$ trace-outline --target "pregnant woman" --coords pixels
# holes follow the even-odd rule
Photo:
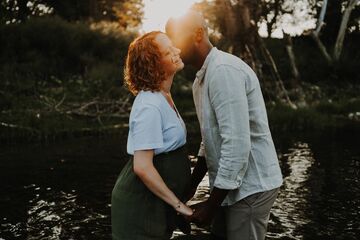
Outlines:
[[[190,182],[190,162],[185,151],[186,137],[186,130],[185,125],[172,99],[170,91],[175,73],[185,67],[179,55],[181,51],[174,47],[165,33],[154,31],[145,34],[132,42],[129,46],[125,69],[125,82],[130,91],[136,96],[130,113],[127,151],[131,158],[121,172],[112,191],[111,219],[112,223],[112,239],[117,240],[145,240],[170,239],[175,226],[176,215],[192,216],[193,211],[181,201],[185,190]]]

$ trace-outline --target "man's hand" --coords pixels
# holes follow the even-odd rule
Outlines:
[[[214,187],[212,191],[208,200],[204,202],[203,202],[190,206],[194,211],[193,213],[188,219],[193,222],[200,227],[204,227],[205,226],[210,225],[217,211],[221,205],[226,196],[229,191],[230,190],[221,189]]]
[[[206,202],[201,202],[190,206],[194,211],[193,215],[187,218],[192,222],[194,222],[197,226],[202,227],[204,227],[210,225],[213,219],[218,208],[219,207],[215,207],[210,204],[209,201],[204,201]]]

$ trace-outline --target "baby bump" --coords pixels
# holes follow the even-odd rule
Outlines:
[[[169,153],[157,156],[154,159],[154,165],[165,182],[170,189],[179,197],[182,195],[187,185],[190,184],[191,170],[190,165],[190,161],[185,151],[175,151]]]

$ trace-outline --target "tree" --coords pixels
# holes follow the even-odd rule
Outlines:
[[[4,0],[0,2],[0,23],[4,24],[5,23],[23,22],[24,21],[30,16],[40,12],[35,5],[36,5],[38,1],[36,0],[32,1],[22,0]],[[46,9],[43,10],[46,11]]]
[[[271,35],[277,22],[280,15],[286,11],[282,8],[284,1],[285,0],[270,0],[268,1],[263,1],[261,7],[262,11],[261,16],[262,20],[266,23],[268,35],[268,38],[271,38]]]
[[[340,57],[340,55],[342,51],[343,44],[350,17],[352,10],[355,8],[356,4],[360,3],[360,1],[358,0],[349,0],[349,1],[344,11],[341,22],[338,34],[336,40],[336,44],[335,42],[333,57],[335,61],[338,61]]]
[[[2,0],[0,7],[0,19],[1,23],[23,22],[27,19],[34,16],[51,15],[57,15],[69,21],[99,21],[103,20],[110,21],[119,21],[120,25],[124,27],[135,27],[139,25],[143,16],[143,0],[63,0],[59,1],[49,0]]]
[[[119,1],[115,1],[113,0],[113,6],[112,8],[113,14],[117,20],[120,24],[122,26],[125,28],[138,26],[141,22],[143,17],[143,9],[144,5],[142,1],[143,0],[135,0]]]
[[[296,107],[292,103],[289,97],[282,81],[276,65],[262,38],[258,35],[258,23],[263,12],[261,7],[262,0],[216,0],[211,2],[204,1],[201,3],[194,6],[195,9],[201,10],[208,19],[211,20],[210,27],[216,32],[220,33],[224,42],[224,46],[227,46],[227,51],[239,56],[252,67],[262,81],[264,82],[270,79],[263,74],[264,66],[269,68],[267,76],[271,76],[277,90],[275,96],[282,98],[291,106]]]
[[[328,63],[330,65],[331,65],[338,61],[340,57],[346,32],[347,31],[351,13],[357,4],[360,3],[360,0],[350,0],[339,5],[339,1],[337,1],[338,5],[337,4],[338,9],[337,10],[341,12],[342,6],[344,6],[344,9],[341,14],[341,18],[337,20],[338,22],[338,26],[337,30],[332,29],[326,33],[328,34],[334,31],[337,31],[336,40],[332,56],[328,51],[326,46],[320,38],[320,32],[323,26],[328,29],[327,23],[324,23],[324,19],[329,19],[329,17],[325,18],[325,14],[327,13],[328,1],[324,0],[322,6],[321,12],[318,20],[316,29],[312,32],[312,36],[316,42],[322,54]],[[339,16],[338,14],[334,14],[335,10],[331,8],[330,12],[332,15]],[[332,19],[330,21],[331,24],[335,25]],[[335,35],[331,38],[335,40]]]

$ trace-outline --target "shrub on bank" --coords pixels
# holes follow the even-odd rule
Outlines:
[[[60,78],[63,84],[75,76],[80,76],[89,84],[93,84],[98,91],[114,85],[120,86],[122,82],[122,71],[128,45],[133,36],[128,33],[124,33],[116,37],[112,35],[105,35],[99,30],[91,30],[87,24],[83,23],[73,24],[59,18],[54,17],[48,18],[42,17],[29,20],[22,24],[0,25],[0,45],[2,49],[0,53],[0,89],[5,90],[18,92],[22,94],[30,94],[36,89],[40,88],[58,86]]]

